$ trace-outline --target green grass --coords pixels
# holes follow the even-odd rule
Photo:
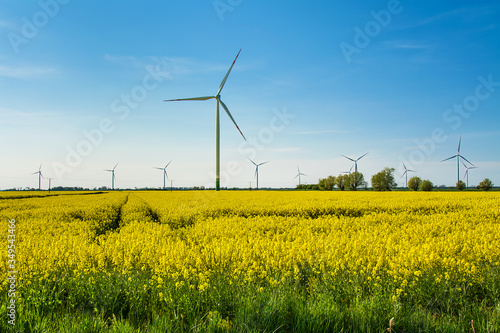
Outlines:
[[[133,275],[107,274],[43,279],[20,287],[21,302],[17,308],[16,327],[7,324],[6,315],[7,295],[5,291],[0,314],[0,331],[5,332],[385,332],[389,326],[389,320],[394,317],[393,332],[472,332],[471,320],[477,332],[500,332],[500,303],[498,278],[487,279],[489,285],[467,289],[459,289],[460,283],[445,284],[439,289],[423,280],[422,284],[398,300],[394,300],[392,287],[388,284],[376,287],[366,285],[362,281],[349,283],[343,278],[317,275],[304,271],[298,279],[289,278],[281,284],[272,286],[262,281],[244,282],[220,272],[211,277],[209,287],[205,290],[195,279],[185,280],[181,286],[177,281],[165,281],[159,286],[151,283],[150,274],[144,272]]]

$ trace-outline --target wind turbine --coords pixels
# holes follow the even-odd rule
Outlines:
[[[166,179],[168,179],[168,175],[166,171],[167,168],[172,161],[170,161],[164,168],[158,167],[153,167],[156,169],[163,170],[163,178],[164,182],[163,189],[167,188],[166,187]]]
[[[460,135],[459,143],[458,147],[457,154],[450,157],[441,161],[442,162],[455,158],[457,159],[457,184],[460,180],[459,176],[459,172],[460,158],[461,158],[466,161],[471,165],[474,166],[473,164],[460,154],[461,141],[461,137]]]
[[[220,130],[219,109],[219,105],[222,105],[227,114],[234,124],[242,136],[246,141],[245,137],[235,121],[226,105],[221,100],[220,94],[233,67],[241,51],[241,48],[228,71],[223,79],[215,96],[199,97],[169,100],[165,100],[164,102],[177,101],[203,101],[212,99],[216,99],[216,191],[220,191]]]
[[[305,174],[301,173],[299,167],[297,166],[298,173],[294,178],[295,180],[298,176],[299,180],[299,185],[301,185],[301,175],[304,176],[308,176]]]
[[[408,177],[408,172],[417,172],[414,170],[407,169],[403,161],[403,164],[405,171],[402,175],[401,178],[406,175],[406,187],[408,187],[407,182],[408,182],[407,175]]]
[[[256,188],[258,191],[259,185],[259,181],[258,174],[259,166],[260,166],[269,162],[270,161],[263,162],[259,164],[257,164],[249,158],[248,158],[251,162],[252,163],[256,166],[255,176],[256,178]]]
[[[341,155],[344,157],[354,162],[355,170],[356,173],[357,171],[357,162],[362,158],[368,154],[368,152],[366,153],[357,159],[353,159],[344,155]]]
[[[468,173],[470,169],[478,168],[474,166],[469,167],[464,163],[462,161],[463,166],[467,169],[466,170],[464,177],[466,177],[466,186],[469,187],[468,182]]]
[[[44,178],[41,172],[41,168],[42,164],[40,164],[39,169],[37,172],[31,173],[34,174],[38,174],[39,182],[39,190],[41,190],[41,178]]]
[[[114,167],[113,169],[104,169],[104,170],[112,173],[112,190],[114,190],[114,189],[115,173],[115,171],[114,173],[116,166],[119,164],[117,163]]]
[[[354,166],[353,164],[350,169],[348,170],[350,171],[344,171],[340,173],[347,174],[351,174],[352,169]]]

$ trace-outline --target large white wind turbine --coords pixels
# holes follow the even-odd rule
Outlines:
[[[344,155],[341,155],[344,157],[354,162],[355,170],[356,173],[357,171],[357,162],[362,158],[368,154],[368,152],[366,153],[360,157],[356,159],[353,159]]]
[[[301,185],[301,176],[308,176],[305,174],[301,173],[299,167],[297,166],[298,173],[294,178],[295,180],[298,176],[299,180],[299,185]]]
[[[41,190],[41,178],[44,178],[41,172],[41,168],[42,164],[40,164],[39,169],[37,172],[31,173],[34,174],[38,174],[39,182],[39,188],[37,189]]]
[[[166,187],[166,179],[168,179],[168,175],[166,170],[169,165],[172,161],[171,161],[166,165],[164,165],[166,166],[162,168],[160,167],[155,167],[155,169],[163,170],[163,184],[164,182],[163,189],[167,188]]]
[[[460,154],[461,141],[461,137],[460,136],[459,143],[457,153],[457,154],[450,157],[441,161],[442,162],[455,158],[457,159],[457,183],[460,181],[459,172],[460,159],[462,159],[469,163],[471,166],[475,166],[473,164]]]
[[[264,162],[257,164],[249,158],[248,158],[251,162],[253,164],[256,166],[255,176],[256,180],[256,188],[258,191],[259,187],[259,178],[258,174],[259,166],[260,166],[269,162],[269,161]]]
[[[405,186],[408,187],[407,182],[408,182],[407,175],[408,177],[408,172],[417,172],[414,170],[407,169],[403,161],[403,166],[405,170],[405,171],[401,177],[402,178],[404,176],[406,176],[406,179]]]
[[[212,99],[216,99],[216,191],[220,191],[220,130],[219,109],[219,105],[223,105],[222,106],[244,139],[246,139],[242,132],[235,121],[226,105],[221,100],[220,94],[233,67],[241,51],[241,48],[228,71],[223,79],[215,96],[199,97],[169,100],[165,100],[164,102],[177,101],[203,101]]]
[[[114,190],[115,173],[115,169],[118,164],[118,162],[114,167],[113,169],[104,169],[104,170],[112,173],[112,189]]]

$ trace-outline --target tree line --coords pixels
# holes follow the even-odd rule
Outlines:
[[[339,191],[348,190],[352,190],[354,191],[360,188],[367,188],[367,184],[362,173],[357,171],[347,174],[340,174],[336,177],[331,175],[325,178],[318,179],[318,185],[301,185],[297,186],[297,189],[304,189],[330,191],[334,190],[335,186]],[[389,191],[396,188],[397,186],[394,176],[395,169],[387,167],[371,177],[371,186],[373,190],[380,191]],[[413,176],[408,181],[407,188],[413,190],[430,191],[434,189],[434,184],[428,179],[423,180],[417,176]],[[488,191],[494,186],[490,179],[486,178],[477,185],[477,189]],[[461,179],[456,185],[456,189],[461,190],[466,189],[466,185]]]

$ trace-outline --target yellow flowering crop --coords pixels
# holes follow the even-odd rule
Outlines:
[[[305,275],[349,281],[376,288],[382,285],[392,285],[394,301],[424,280],[440,285],[450,281],[473,285],[482,283],[494,268],[500,268],[500,193],[469,192],[465,193],[369,192],[260,192],[229,191],[216,193],[207,191],[167,192],[113,192],[97,194],[70,194],[17,198],[0,197],[0,217],[6,223],[8,219],[16,219],[16,265],[20,282],[96,272],[118,272],[131,275],[139,271],[151,274],[150,285],[160,287],[166,279],[177,281],[180,288],[193,282],[200,293],[212,287],[214,274],[222,272],[236,279],[266,283],[273,286],[292,280],[303,280]],[[7,273],[7,251],[1,251],[0,274],[3,282]]]

